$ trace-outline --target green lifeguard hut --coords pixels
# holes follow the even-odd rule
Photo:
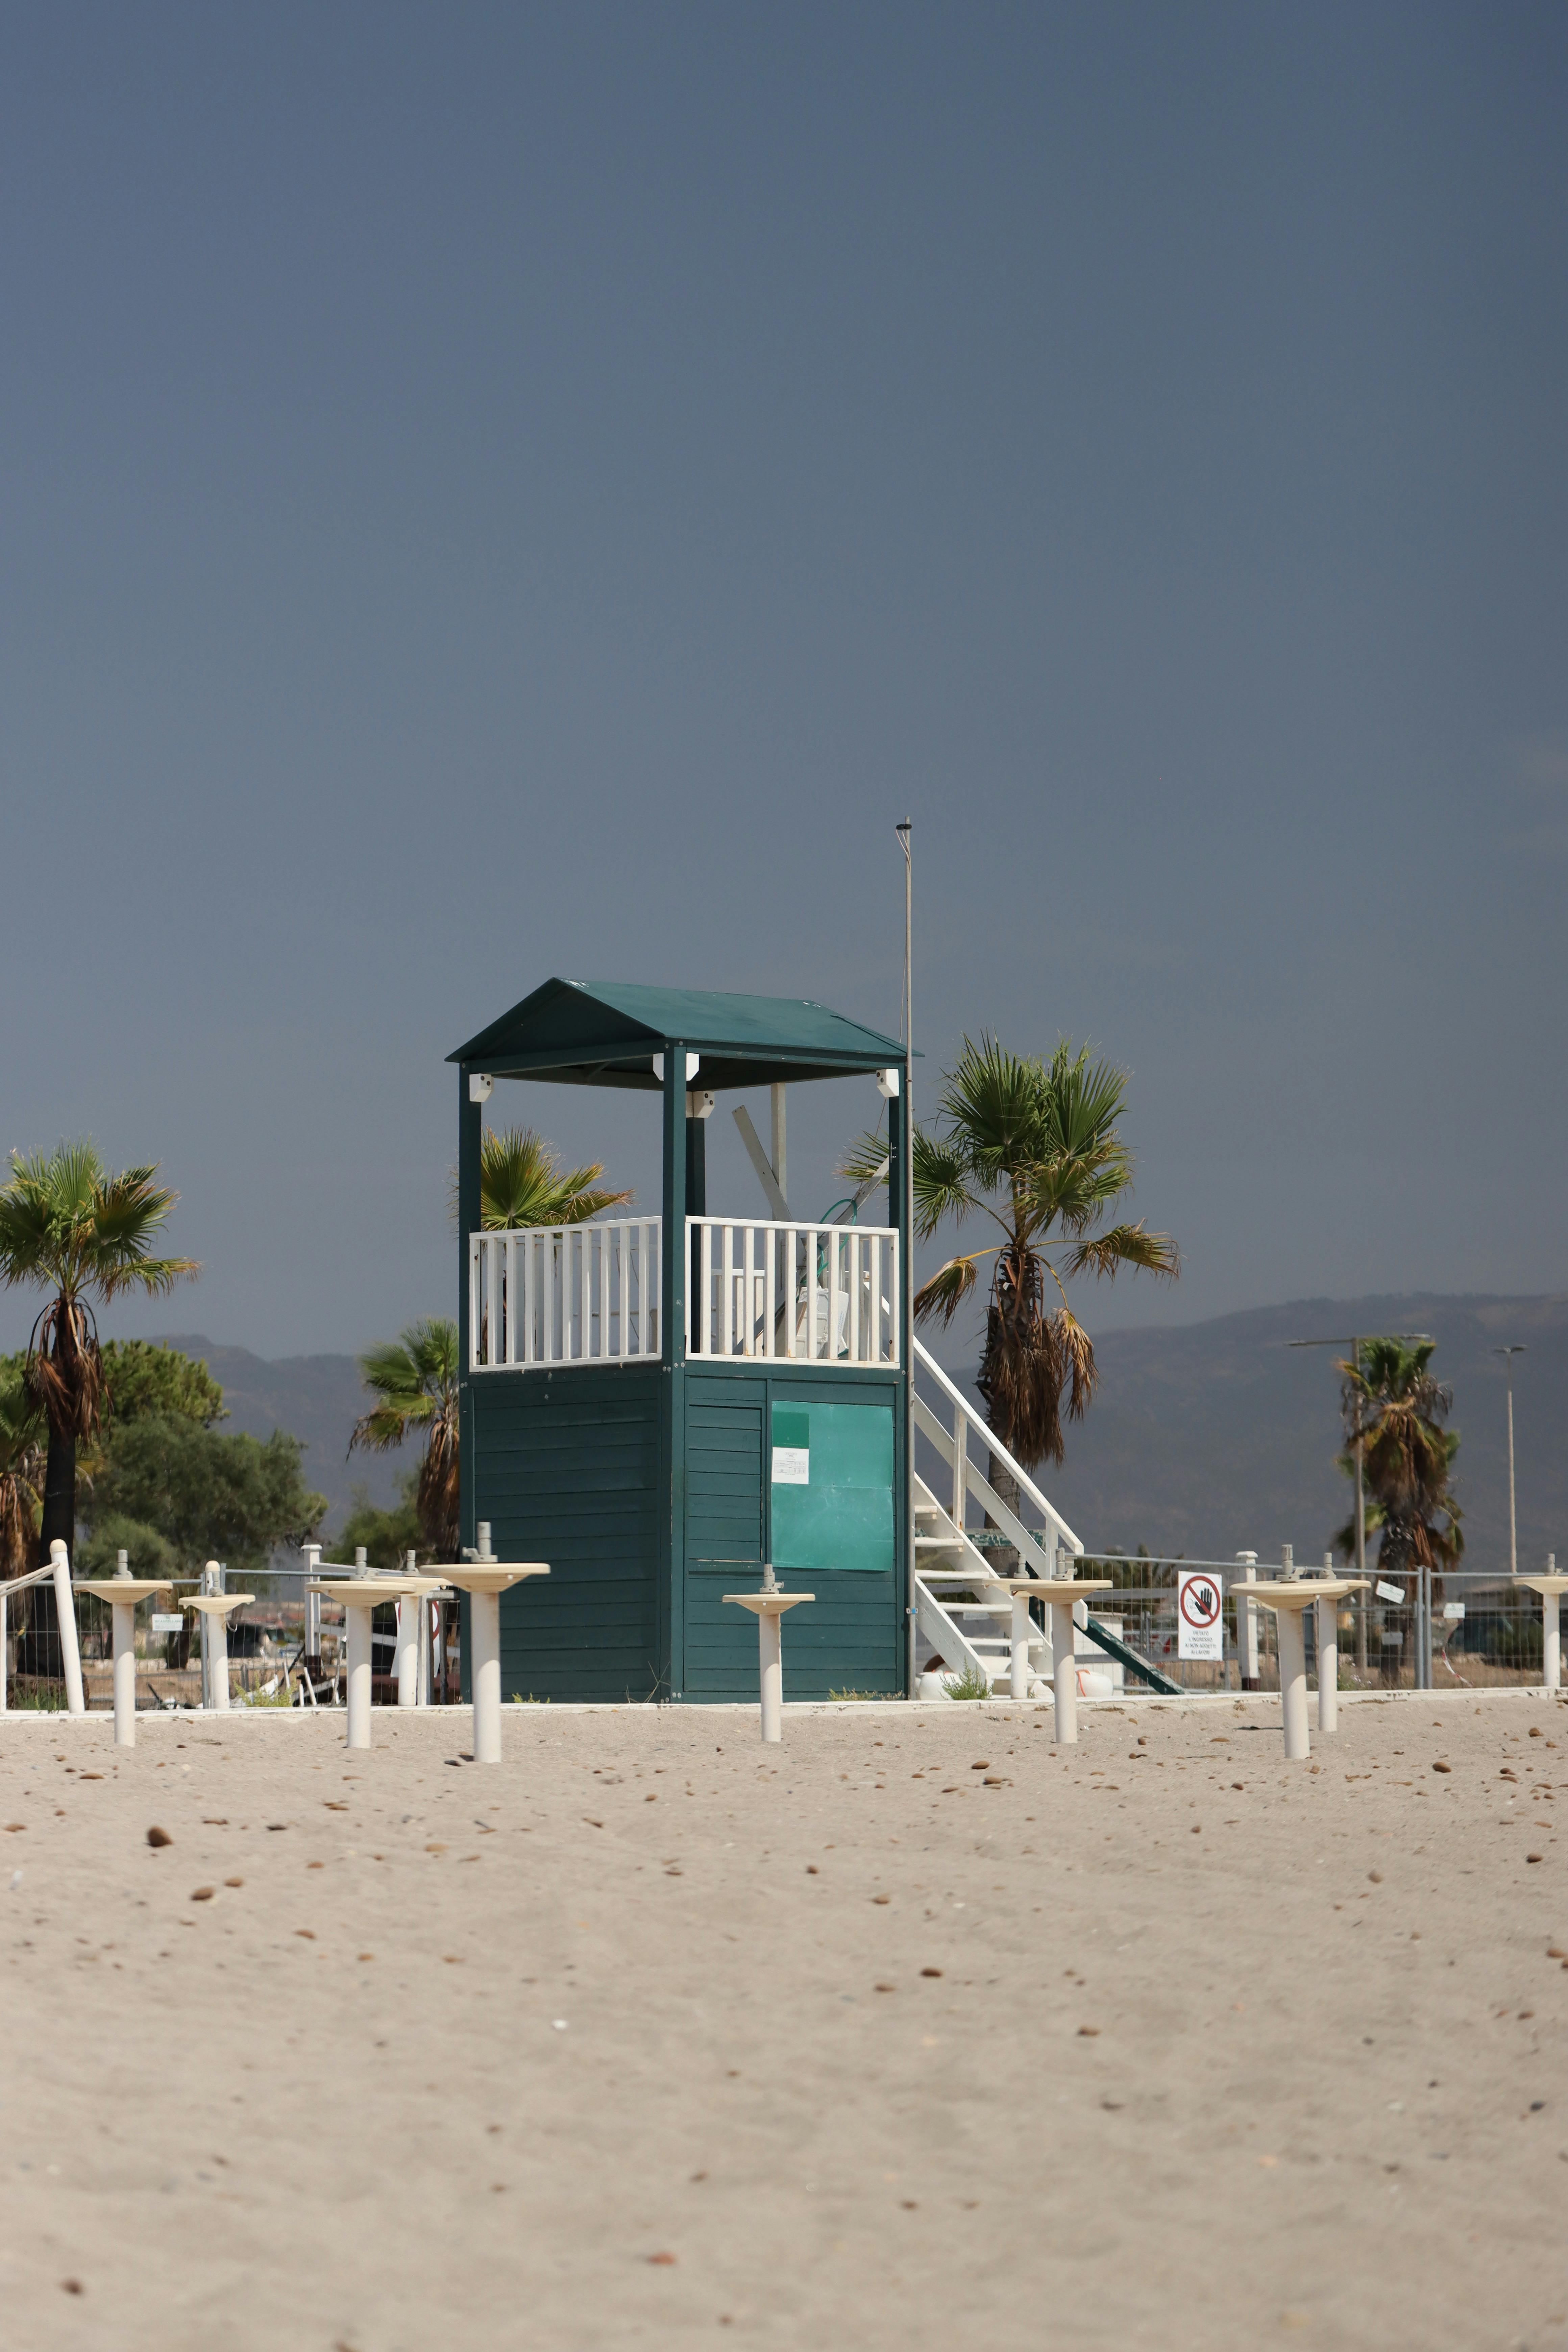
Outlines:
[[[784,1587],[808,1577],[816,1601],[791,1618],[786,1678],[792,1696],[821,1697],[837,1689],[896,1694],[905,1690],[910,1539],[907,1459],[910,1308],[902,1165],[909,1064],[903,1045],[809,1001],[551,980],[452,1055],[459,1074],[461,1540],[470,1547],[486,1520],[499,1558],[549,1560],[552,1574],[510,1591],[502,1602],[502,1692],[566,1701],[754,1698],[757,1671],[753,1620],[721,1598],[768,1559]],[[496,1086],[518,1081],[616,1087],[658,1097],[662,1122],[662,1212],[556,1229],[481,1230],[479,1173],[484,1106]],[[885,1097],[889,1127],[886,1223],[815,1223],[793,1213],[779,1167],[749,1125],[742,1129],[771,1214],[710,1213],[704,1126],[723,1094],[858,1075],[868,1080],[867,1127]],[[773,1094],[775,1138],[783,1132],[783,1091]]]

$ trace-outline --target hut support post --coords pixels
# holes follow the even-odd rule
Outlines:
[[[658,1665],[658,1690],[675,1700],[683,1696],[686,1479],[686,1309],[689,1272],[685,1243],[688,1187],[687,1054],[683,1041],[667,1040],[664,1051],[662,1116],[662,1238],[660,1357],[666,1383],[664,1443],[668,1448],[668,1478],[661,1502],[658,1535],[661,1641]]]

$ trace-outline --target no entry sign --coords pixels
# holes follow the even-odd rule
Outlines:
[[[1219,1661],[1223,1658],[1222,1583],[1220,1578],[1206,1570],[1178,1569],[1178,1656],[1184,1659]]]

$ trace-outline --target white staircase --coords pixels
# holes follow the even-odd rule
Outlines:
[[[913,1477],[916,1562],[914,1577],[917,1664],[938,1655],[949,1670],[983,1675],[992,1689],[1010,1682],[1012,1603],[1005,1575],[1033,1576],[1047,1581],[1072,1575],[1084,1545],[1024,1469],[973,1412],[963,1394],[916,1338],[914,1371],[921,1377],[912,1402],[917,1430],[930,1441],[945,1465],[945,1504],[918,1473]],[[971,1426],[978,1430],[988,1454],[1016,1478],[1024,1506],[1043,1523],[1043,1539],[1031,1533],[968,1454]],[[964,1533],[965,1505],[977,1499],[994,1526],[1016,1548],[1017,1564],[1001,1568]],[[1048,1684],[1055,1669],[1048,1619],[1029,1639],[1030,1680]],[[1089,1666],[1121,1674],[1087,1636],[1074,1647],[1081,1674]],[[1083,1626],[1088,1613],[1081,1603],[1074,1610],[1075,1622]]]
[[[1011,1598],[994,1568],[954,1523],[917,1473],[914,1482],[916,1568],[915,1591],[917,1643],[949,1669],[961,1674],[966,1669],[984,1675],[989,1685],[1010,1675]],[[1047,1664],[1036,1664],[1031,1644],[1031,1670],[1043,1677],[1053,1670]],[[1049,1636],[1041,1636],[1047,1657]]]

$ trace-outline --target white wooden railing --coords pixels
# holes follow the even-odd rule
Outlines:
[[[1081,1555],[1085,1546],[1031,1476],[974,1412],[967,1399],[917,1337],[914,1346],[917,1372],[937,1394],[935,1412],[917,1385],[912,1403],[916,1427],[933,1445],[948,1469],[951,1495],[944,1507],[955,1528],[964,1528],[968,1499],[978,1501],[992,1525],[1005,1532],[1019,1551],[1022,1572],[1048,1579],[1075,1572],[1070,1563],[1058,1568],[1058,1550]],[[968,1454],[972,1428],[989,1455],[1017,1483],[1021,1502],[1043,1525],[1044,1540],[1031,1533]]]
[[[620,1363],[658,1360],[660,1347],[661,1219],[657,1218],[477,1233],[469,1238],[470,1370],[541,1369],[573,1363]]]
[[[856,1365],[896,1366],[899,1361],[899,1269],[897,1232],[890,1228],[688,1218],[687,1349],[689,1359],[744,1357]]]

